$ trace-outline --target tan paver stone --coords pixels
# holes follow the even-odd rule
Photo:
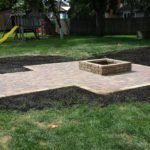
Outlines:
[[[21,72],[4,74],[0,74],[0,98],[24,94],[48,90],[71,86],[77,86],[95,93],[102,94],[107,94],[124,90],[138,88],[136,87],[150,86],[150,67],[141,65],[133,64],[132,71],[133,72],[107,76],[103,76],[84,71],[80,70],[79,67],[79,62],[67,62],[63,63],[45,64],[40,65],[26,66],[24,66],[32,71],[25,72]]]

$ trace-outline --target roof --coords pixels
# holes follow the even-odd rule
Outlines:
[[[70,3],[66,1],[62,0],[61,2],[60,11],[67,12],[71,9]],[[57,0],[57,7],[59,7],[60,1],[61,0]]]
[[[70,7],[68,6],[62,6],[61,8],[63,9],[61,10],[68,11],[70,10]]]

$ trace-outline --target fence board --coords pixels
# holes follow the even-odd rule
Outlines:
[[[150,30],[150,18],[129,18],[125,19],[121,18],[112,18],[108,19],[105,19],[105,33],[106,35],[123,34],[136,34],[138,30]],[[96,35],[96,23],[95,18],[82,19],[84,18],[80,19],[71,19],[70,22],[70,34],[73,35]]]

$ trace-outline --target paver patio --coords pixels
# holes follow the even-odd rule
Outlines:
[[[107,94],[124,90],[138,88],[136,87],[150,86],[150,67],[141,65],[133,64],[132,67],[132,72],[108,76],[103,76],[91,73],[85,71],[79,70],[78,62],[68,62],[66,63],[61,63],[47,64],[28,66],[24,66],[27,68],[31,70],[31,71],[24,72],[20,72],[4,74],[0,74],[0,98],[31,93],[36,92],[54,89],[71,86],[76,86],[90,91],[95,93],[102,94]]]

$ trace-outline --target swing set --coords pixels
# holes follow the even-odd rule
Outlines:
[[[6,24],[5,27],[2,37],[1,39],[0,37],[0,44],[1,44],[7,40],[9,36],[10,37],[14,32],[15,34],[14,40],[15,39],[21,40],[23,41],[27,39],[28,37],[24,35],[27,33],[34,33],[34,38],[39,40],[40,36],[44,36],[44,34],[45,36],[44,31],[45,33],[43,25],[41,22],[41,20],[42,16],[40,15],[36,16],[28,15],[27,17],[27,15],[23,13],[19,13],[17,14],[11,14],[8,19]],[[7,30],[7,29],[10,25],[12,28],[8,33]]]

